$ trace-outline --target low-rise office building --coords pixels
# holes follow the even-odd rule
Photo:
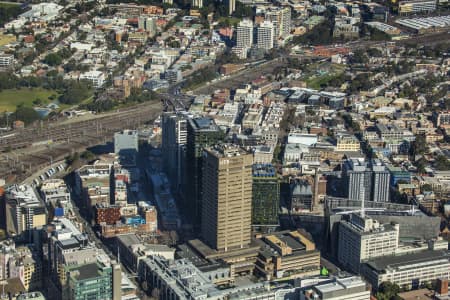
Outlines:
[[[213,282],[218,278],[229,276],[230,268],[224,268],[214,269],[211,271],[201,271],[192,263],[186,259],[170,260],[157,256],[151,256],[141,262],[139,269],[139,281],[146,286],[148,291],[158,291],[160,300],[181,300],[183,299],[202,300],[239,299],[275,299],[275,291],[271,291],[267,285],[260,282],[241,285],[236,284],[233,288],[220,288]],[[244,296],[251,294],[249,297]],[[259,297],[264,295],[264,298]]]
[[[430,283],[438,278],[450,280],[450,252],[447,250],[428,250],[399,256],[388,256],[372,259],[363,264],[361,268],[361,273],[374,288],[378,288],[382,282],[392,282],[402,287],[411,288],[417,288],[424,283]]]
[[[116,237],[117,241],[117,245],[120,256],[121,262],[129,268],[132,272],[137,272],[139,264],[141,260],[146,258],[150,255],[157,255],[165,258],[169,260],[173,260],[175,255],[175,249],[169,247],[165,245],[155,244],[150,244],[143,242],[134,234],[123,234]]]
[[[348,277],[346,278],[336,278],[331,282],[327,282],[316,285],[313,287],[300,292],[300,299],[303,300],[369,300],[371,295],[370,288],[360,277]]]
[[[320,270],[320,252],[315,248],[315,244],[303,234],[297,231],[288,232],[286,231],[264,236],[258,240],[261,246],[255,266],[255,273],[263,277],[267,280],[271,280],[275,278],[289,277],[290,278],[297,278],[314,275],[318,275]]]

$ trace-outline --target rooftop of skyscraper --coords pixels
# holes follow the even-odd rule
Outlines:
[[[292,195],[312,195],[312,191],[311,186],[307,181],[303,180],[299,180],[292,185]]]
[[[253,176],[256,177],[273,177],[276,175],[276,171],[275,167],[271,164],[254,164],[252,168],[253,170]]]
[[[347,169],[353,171],[358,172],[362,172],[367,170],[367,163],[364,158],[358,159],[360,158],[351,158],[353,159],[348,159],[345,163],[345,164],[347,167]]]
[[[347,225],[347,227],[356,232],[362,235],[370,234],[389,231],[396,230],[396,226],[399,227],[399,225],[394,223],[386,224],[381,224],[376,220],[366,216],[362,216],[358,213],[354,213],[350,215],[350,220],[346,221],[343,221],[343,224]]]
[[[75,273],[73,275],[74,278],[81,281],[84,280],[97,277],[100,273],[99,271],[99,267],[97,263],[92,263],[88,264],[82,265],[77,268]]]
[[[225,157],[231,157],[249,154],[246,150],[238,146],[231,144],[218,144],[214,146],[206,149],[208,151],[214,155],[220,158]]]
[[[189,119],[189,121],[192,127],[197,131],[216,131],[220,130],[213,119],[209,117],[197,117],[195,118]]]
[[[7,198],[12,200],[13,199],[19,203],[19,205],[23,206],[32,207],[37,207],[42,206],[42,204],[35,190],[31,186],[27,185],[11,185],[6,191]]]

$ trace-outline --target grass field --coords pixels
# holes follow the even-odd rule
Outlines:
[[[19,6],[22,4],[20,3],[10,2],[4,1],[0,1],[0,8],[7,8],[12,7]]]
[[[16,41],[16,37],[13,35],[9,34],[5,35],[6,34],[0,34],[0,46],[3,46],[12,42],[14,42]],[[1,4],[0,6],[1,8]]]
[[[333,79],[336,75],[321,75],[323,76],[312,77],[307,80],[307,86],[310,88],[316,89],[320,89],[322,84],[326,84]]]
[[[16,89],[4,90],[0,92],[0,112],[8,111],[11,112],[15,111],[16,107],[21,104],[28,107],[33,107],[33,101],[37,99],[41,100],[42,105],[48,104],[56,100],[59,95],[56,91],[39,88],[27,89],[29,88],[24,88],[20,89]],[[55,100],[50,100],[49,97],[53,95],[55,98]]]
[[[328,71],[324,75],[319,75],[315,71],[313,75],[306,76],[306,82],[308,87],[315,89],[320,89],[322,84],[326,84],[330,81],[344,72],[345,67],[341,65],[332,64],[328,63],[322,63],[318,64],[313,64],[310,68],[310,70],[314,70],[323,69]]]
[[[219,18],[218,22],[221,23],[229,23],[230,26],[236,26],[241,20],[241,19],[234,17],[223,17]]]

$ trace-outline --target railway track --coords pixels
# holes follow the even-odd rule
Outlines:
[[[76,151],[82,151],[83,149],[107,142],[112,138],[115,132],[129,128],[136,128],[146,122],[154,120],[161,113],[161,107],[160,103],[151,103],[137,106],[106,115],[92,120],[84,120],[67,124],[51,124],[38,128],[28,128],[10,133],[5,137],[0,139],[0,151],[3,152],[0,156],[0,178],[14,178],[14,181],[21,181],[40,170],[49,166],[51,162],[55,162],[63,159]],[[35,149],[39,147],[43,148],[40,150]]]
[[[136,107],[107,115],[91,120],[84,120],[67,124],[51,124],[41,127],[33,127],[9,132],[7,136],[0,138],[0,152],[9,151],[24,148],[35,145],[39,143],[50,142],[54,143],[68,141],[74,138],[83,137],[88,133],[97,135],[111,131],[115,131],[131,126],[137,122],[144,122],[150,120],[149,116],[156,111],[160,112],[160,103],[150,105],[140,105]]]

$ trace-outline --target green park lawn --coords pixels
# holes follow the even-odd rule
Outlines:
[[[332,80],[335,76],[331,75],[321,75],[323,76],[312,77],[307,80],[307,86],[314,89],[320,89],[322,84],[325,84]]]
[[[329,72],[326,73],[322,75],[319,75],[315,74],[311,76],[306,79],[307,86],[310,88],[316,89],[320,89],[322,84],[326,84],[334,78],[339,76],[344,72],[345,68],[341,65],[330,64],[326,63],[329,65]],[[322,65],[320,64],[315,64],[309,69],[314,70],[320,67]],[[326,64],[321,64],[324,65]]]
[[[41,88],[22,88],[20,89],[12,89],[4,90],[0,92],[0,113],[7,111],[11,112],[15,111],[16,107],[21,104],[27,107],[34,107],[33,101],[40,98],[42,105],[46,105],[54,101],[58,98],[59,94],[54,90],[49,90]],[[50,96],[54,96],[54,100],[49,99]]]
[[[0,1],[0,8],[7,8],[19,6],[21,5],[21,3],[17,3],[4,1]]]

